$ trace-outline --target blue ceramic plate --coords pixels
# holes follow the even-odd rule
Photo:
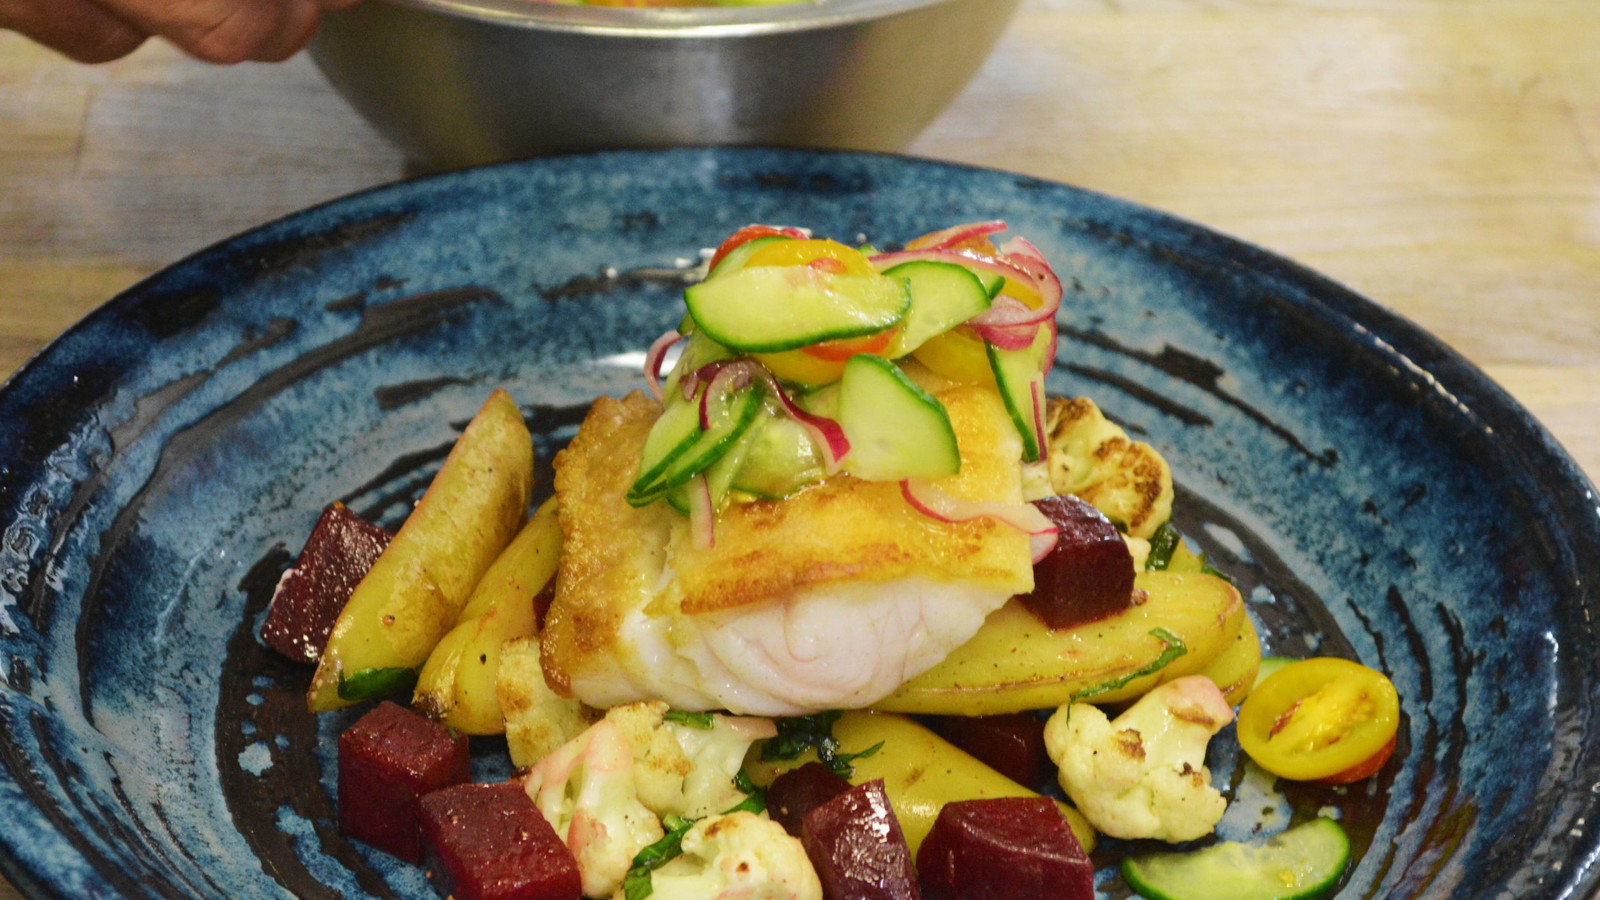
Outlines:
[[[431,898],[421,872],[345,840],[335,830],[329,740],[349,717],[311,718],[302,709],[307,673],[268,654],[254,636],[273,584],[326,502],[336,498],[391,525],[401,520],[463,424],[493,387],[506,386],[522,405],[539,443],[542,474],[594,395],[639,387],[640,350],[679,319],[683,269],[702,248],[750,221],[787,223],[890,245],[955,221],[1000,217],[1044,248],[1069,285],[1053,392],[1088,395],[1170,459],[1180,485],[1179,524],[1237,577],[1272,653],[1351,655],[1393,674],[1407,711],[1399,758],[1381,777],[1335,794],[1307,789],[1268,799],[1283,811],[1337,805],[1361,853],[1340,897],[1578,897],[1594,889],[1600,790],[1596,712],[1600,539],[1593,488],[1530,416],[1457,355],[1400,318],[1303,268],[1187,223],[1098,195],[1015,175],[893,157],[744,150],[685,150],[562,158],[477,170],[380,189],[288,218],[202,252],[117,297],[51,345],[0,392],[0,869],[30,898]],[[1100,881],[1108,897],[1124,891],[1108,867]],[[503,764],[489,743],[483,775]]]

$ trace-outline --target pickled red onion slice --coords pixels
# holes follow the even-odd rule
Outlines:
[[[914,479],[900,481],[902,495],[913,508],[932,519],[945,523],[959,523],[982,517],[987,517],[1029,535],[1032,560],[1037,563],[1050,553],[1057,540],[1057,528],[1045,514],[1032,504],[971,501],[952,496],[927,483]]]
[[[969,240],[994,234],[1007,230],[1007,224],[1002,220],[991,220],[987,221],[958,224],[923,236],[915,241],[918,245],[917,249],[931,249],[938,250],[949,249]]]
[[[664,392],[660,380],[664,358],[669,349],[685,336],[674,330],[669,330],[655,340],[647,351],[644,363],[644,373],[650,393],[660,402],[664,402]]]

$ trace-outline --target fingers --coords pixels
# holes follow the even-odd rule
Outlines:
[[[97,0],[103,7],[114,15],[150,33],[164,37],[192,55],[210,62],[228,64],[249,61],[277,61],[288,57],[306,43],[315,29],[322,10],[317,0]]]
[[[278,62],[294,54],[310,40],[324,11],[347,8],[360,0],[0,0],[0,27],[12,29],[83,62],[105,62],[130,53],[150,35],[160,35],[202,61],[226,64],[248,61]]]
[[[14,30],[79,62],[98,63],[114,60],[130,53],[145,41],[148,33],[89,0],[50,0],[43,4],[29,0],[0,0],[0,28]]]

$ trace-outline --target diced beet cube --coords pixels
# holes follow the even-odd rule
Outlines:
[[[384,701],[343,732],[339,740],[339,816],[342,833],[409,861],[420,864],[423,857],[419,800],[427,793],[465,782],[471,777],[468,738],[390,701]]]
[[[947,716],[941,722],[940,731],[949,742],[1022,786],[1036,789],[1053,781],[1056,770],[1048,755],[1044,741],[1044,720],[1025,712],[977,717]]]
[[[803,832],[803,821],[811,810],[851,789],[849,782],[835,774],[826,766],[818,762],[812,762],[779,775],[768,788],[767,809],[769,816],[793,836],[800,837]]]
[[[1058,528],[1057,542],[1049,554],[1034,566],[1035,590],[1020,597],[1025,606],[1049,628],[1057,630],[1106,618],[1135,605],[1133,559],[1124,539],[1107,517],[1088,503],[1071,495],[1057,495],[1033,502]]]
[[[277,585],[260,635],[268,646],[296,662],[317,663],[333,627],[352,592],[392,538],[387,531],[369,523],[337,501],[324,509],[293,567],[286,571]]]
[[[1047,897],[1057,900],[1090,900],[1094,899],[1093,867],[1066,820],[1053,801],[1039,796],[958,801],[944,805],[916,857],[925,900],[1013,900],[1017,898]]]
[[[825,900],[921,900],[908,846],[885,793],[881,778],[856,786],[812,810],[804,819],[801,841],[819,877]]]
[[[580,900],[581,880],[576,859],[517,781],[490,784],[463,784],[430,793],[421,798],[422,828],[429,866],[441,894],[459,900]]]

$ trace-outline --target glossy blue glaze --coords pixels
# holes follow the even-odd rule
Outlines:
[[[681,272],[705,245],[754,220],[891,245],[952,222],[1000,217],[1041,246],[1069,283],[1053,392],[1086,394],[1170,459],[1181,487],[1179,524],[1240,580],[1272,652],[1350,654],[1393,673],[1405,704],[1402,761],[1376,780],[1334,796],[1362,853],[1341,897],[1563,897],[1594,890],[1597,808],[1595,624],[1600,533],[1593,488],[1530,416],[1452,351],[1384,309],[1284,260],[1181,221],[1102,196],[1014,175],[887,156],[748,150],[682,150],[545,159],[396,185],[295,215],[204,251],[117,297],[55,342],[0,391],[0,821],[0,867],[28,896],[55,898],[432,897],[421,873],[340,838],[335,826],[330,742],[349,715],[314,720],[300,710],[307,673],[271,657],[253,636],[271,586],[325,503],[336,498],[391,525],[398,523],[462,425],[493,387],[507,387],[529,416],[545,466],[594,395],[638,388],[638,351],[680,317]],[[491,745],[481,774],[502,774]],[[1302,807],[1331,795],[1290,793]]]

